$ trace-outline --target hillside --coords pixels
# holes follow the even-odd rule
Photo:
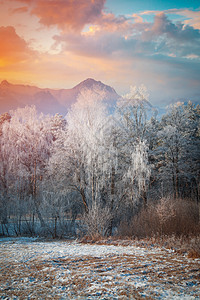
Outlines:
[[[93,89],[97,87],[101,90],[105,90],[105,98],[104,100],[111,104],[119,98],[119,96],[113,88],[99,81],[89,78],[80,83],[74,87],[70,89],[59,89],[39,88],[35,86],[12,84],[5,80],[1,82],[0,87],[0,113],[3,113],[12,110],[16,109],[18,107],[23,107],[27,105],[35,105],[38,111],[46,114],[48,113],[52,114],[59,113],[65,115],[70,106],[75,102],[82,89]]]

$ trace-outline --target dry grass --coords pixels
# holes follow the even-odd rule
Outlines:
[[[0,280],[1,284],[0,295],[1,299],[37,299],[138,299],[164,299],[163,295],[163,291],[170,291],[181,297],[181,291],[187,295],[189,292],[194,297],[198,298],[200,279],[200,260],[196,259],[189,259],[178,252],[174,252],[164,249],[154,249],[151,242],[157,243],[156,238],[134,241],[130,239],[124,240],[115,239],[102,240],[97,242],[108,245],[112,244],[126,247],[135,245],[144,247],[137,251],[135,247],[131,248],[132,253],[126,254],[110,254],[106,256],[95,257],[86,255],[75,257],[55,257],[51,258],[39,254],[32,259],[25,261],[13,259],[13,255],[8,255],[6,245],[2,248],[1,255],[2,258],[0,262],[1,266]],[[25,245],[21,244],[20,252],[27,250]],[[63,248],[63,242],[60,243]]]
[[[90,244],[104,245],[108,245],[123,246],[123,247],[130,246],[135,246],[142,247],[147,249],[160,247],[172,250],[176,253],[182,255],[186,255],[190,258],[200,258],[200,236],[182,236],[178,237],[174,235],[169,236],[156,236],[145,238],[137,239],[139,238],[134,238],[118,236],[106,238],[102,237],[96,240],[89,237],[85,237],[80,240],[81,243]]]
[[[199,208],[197,204],[190,200],[177,199],[176,201],[166,198],[168,199],[162,199],[156,203],[150,203],[146,209],[142,209],[138,215],[134,216],[130,222],[122,222],[119,229],[119,233],[122,237],[126,236],[139,238],[143,238],[155,236],[172,236],[174,235],[178,237],[181,236],[196,236],[200,235]]]
[[[182,257],[178,254],[168,252],[164,250],[156,253],[151,252],[141,256],[138,254],[111,255],[104,257],[96,257],[86,256],[74,258],[58,258],[45,261],[40,257],[26,263],[17,264],[1,262],[3,268],[1,274],[1,296],[8,299],[38,299],[60,299],[64,297],[67,299],[106,299],[110,298],[125,299],[156,299],[159,295],[159,288],[163,286],[167,289],[173,290],[178,293],[180,285],[185,286],[191,281],[194,286],[190,287],[195,295],[195,289],[200,280],[199,261],[188,260],[186,257]],[[131,240],[124,241],[124,246],[131,243]],[[145,283],[140,286],[140,282]],[[134,282],[138,282],[138,286]]]
[[[193,249],[189,251],[188,254],[188,258],[192,258],[197,259],[195,258],[200,258],[200,251],[197,252],[197,251]]]
[[[197,204],[190,200],[179,199],[175,201],[170,199],[161,199],[160,202],[151,204],[145,209],[144,209],[128,223],[124,221],[120,224],[119,233],[119,237],[123,239],[128,236],[129,238],[133,239],[136,244],[141,245],[155,245],[168,248],[183,254],[188,253],[189,257],[194,258],[200,257],[200,232],[199,209]]]

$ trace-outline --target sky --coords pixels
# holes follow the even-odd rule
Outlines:
[[[143,84],[147,87],[150,95],[150,102],[156,105],[164,106],[174,102],[191,100],[200,104],[200,2],[195,0],[177,0],[173,1],[145,0],[39,0],[0,0],[0,80],[7,80],[12,83],[27,84],[51,88],[71,88],[80,82],[88,78],[93,78],[111,86],[121,95],[126,94],[131,86]]]

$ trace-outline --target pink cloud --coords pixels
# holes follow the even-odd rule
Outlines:
[[[146,11],[140,13],[141,16],[146,15],[157,15],[161,13],[168,14],[166,15],[174,14],[186,17],[187,18],[183,21],[182,22],[191,26],[195,28],[193,29],[200,29],[200,12],[199,10],[193,11],[195,10],[183,9],[179,9],[173,8],[175,9],[171,9],[160,11],[156,10]]]
[[[187,20],[185,20],[184,23],[194,27],[196,29],[200,29],[200,11],[183,10],[180,11],[176,13],[180,13],[178,14],[185,16],[189,19]]]
[[[67,32],[54,36],[55,46],[62,45],[63,52],[68,51],[75,53],[82,56],[101,57],[110,57],[117,54],[122,60],[126,57],[134,57],[138,55],[143,56],[162,55],[168,57],[187,57],[187,55],[195,55],[199,58],[200,45],[199,47],[200,35],[200,31],[188,25],[185,25],[181,23],[174,23],[162,12],[155,15],[154,22],[134,22],[132,18],[120,17],[116,17],[112,14],[104,14],[98,25],[92,25],[87,32],[82,32],[80,35]]]
[[[35,15],[39,18],[40,23],[46,26],[57,25],[61,30],[71,29],[77,31],[81,31],[86,24],[90,24],[96,22],[96,20],[102,16],[102,11],[104,7],[106,0],[53,0],[49,1],[45,0],[17,0],[24,3],[25,3],[31,7],[31,13]]]
[[[20,7],[13,10],[12,11],[13,15],[15,13],[24,13],[28,12],[28,7],[26,6],[22,6],[24,7]]]

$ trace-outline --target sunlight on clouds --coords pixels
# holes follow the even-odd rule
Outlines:
[[[80,32],[86,24],[91,24],[95,22],[95,20],[101,17],[103,8],[104,8],[105,0],[98,0],[94,1],[88,0],[75,0],[73,1],[69,0],[61,1],[27,0],[19,0],[20,2],[27,3],[28,5],[32,4],[31,14],[35,15],[39,18],[39,23],[44,25],[48,27],[53,26],[57,26],[61,31],[70,30]]]
[[[184,24],[192,26],[195,29],[200,29],[200,12],[199,10],[197,11],[186,9],[180,9],[172,8],[174,9],[162,10],[163,11],[157,10],[152,10],[144,11],[139,14],[141,16],[145,16],[145,15],[149,16],[153,15],[152,16],[160,13],[164,13],[171,16],[173,20],[173,15],[177,20],[181,18],[178,17],[182,16],[181,20]]]
[[[176,57],[176,54],[172,53],[169,53],[168,56],[171,57]]]
[[[200,12],[187,9],[175,9],[159,10],[139,11],[134,11],[134,5],[131,5],[129,13],[116,15],[105,6],[106,0],[74,0],[56,1],[30,0],[4,1],[0,5],[0,58],[1,76],[15,80],[23,81],[23,77],[36,85],[52,87],[71,87],[86,78],[91,77],[109,84],[118,89],[119,93],[127,91],[129,85],[144,83],[153,88],[173,91],[177,89],[183,95],[184,87],[199,81],[199,72],[198,65],[200,49],[200,25]]]
[[[191,19],[183,21],[186,23],[184,24],[188,24],[192,26],[196,29],[200,29],[200,12],[198,11],[193,11],[185,10],[187,11],[183,12],[183,15]]]
[[[81,35],[89,36],[92,35],[94,36],[99,30],[100,32],[100,27],[96,25],[91,25],[90,27],[89,25],[89,29],[87,25],[85,29],[85,30],[82,31]]]
[[[15,30],[13,26],[9,26],[5,27],[3,26],[1,27],[0,28],[0,53],[1,59],[3,59],[7,64],[11,64],[16,63],[20,61],[22,62],[27,61],[36,54],[35,53],[28,45],[25,40],[18,35]]]
[[[135,14],[132,14],[132,18],[133,17],[135,22],[138,23],[143,23],[143,17],[142,19],[141,15],[137,14],[133,13]]]
[[[196,59],[200,58],[200,56],[193,54],[189,54],[191,55],[187,55],[186,58],[191,59]]]
[[[12,26],[20,37],[24,39],[29,45],[33,50],[39,51],[43,52],[50,51],[50,53],[56,53],[59,51],[52,50],[51,47],[54,43],[53,36],[59,33],[58,29],[55,27],[48,28],[43,25],[39,24],[39,20],[38,17],[30,13],[30,7],[21,7],[19,1],[10,1],[9,0],[1,2],[0,13],[0,26],[3,25],[4,27],[8,26]]]

